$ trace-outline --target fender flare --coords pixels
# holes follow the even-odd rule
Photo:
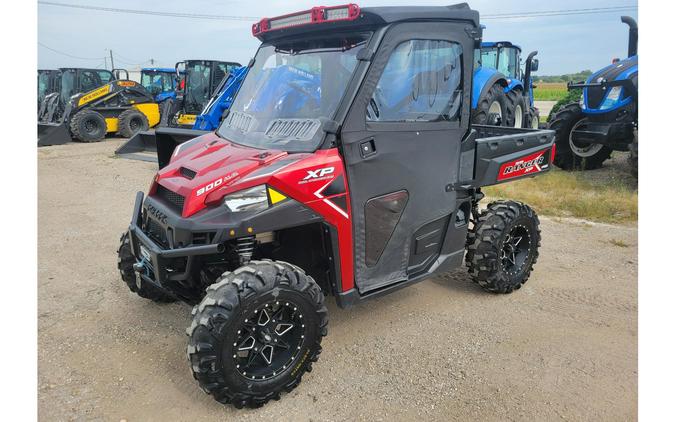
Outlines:
[[[473,78],[474,78],[473,82],[471,106],[472,111],[476,109],[479,101],[494,84],[498,83],[506,88],[508,85],[507,78],[502,73],[492,69],[480,67],[474,73]]]

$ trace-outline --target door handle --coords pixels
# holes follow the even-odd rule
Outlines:
[[[376,154],[376,148],[374,139],[371,138],[371,139],[364,141],[359,144],[360,153],[362,157],[363,158],[367,158]]]

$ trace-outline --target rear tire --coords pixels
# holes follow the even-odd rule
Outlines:
[[[471,278],[485,290],[495,293],[509,293],[520,288],[528,279],[532,269],[537,260],[541,239],[539,220],[535,212],[528,206],[522,203],[514,201],[498,201],[489,204],[486,210],[479,214],[468,234],[466,261]]]
[[[74,138],[82,142],[98,142],[104,139],[107,132],[107,125],[103,116],[103,115],[93,110],[86,109],[78,112],[74,115],[70,122],[70,128]]]
[[[148,118],[142,113],[136,109],[132,108],[121,113],[118,118],[118,134],[123,137],[130,138],[138,132],[148,130],[149,128]]]
[[[506,117],[506,126],[510,127],[521,128],[526,127],[526,110],[530,110],[528,109],[521,90],[513,89],[506,94],[507,104]]]
[[[632,175],[636,178],[638,178],[639,169],[638,156],[638,131],[636,128],[633,133],[634,133],[633,140],[629,145],[629,153],[630,151],[629,160],[630,170]]]
[[[232,272],[226,272],[210,287],[200,304],[194,307],[192,325],[186,330],[189,337],[187,352],[193,374],[202,389],[223,404],[231,403],[236,407],[260,407],[272,399],[279,400],[281,392],[289,392],[299,384],[304,373],[310,372],[321,351],[321,340],[327,333],[327,310],[324,304],[324,295],[316,282],[301,269],[287,262],[254,261]]]
[[[556,134],[556,152],[554,160],[554,164],[560,168],[566,170],[590,170],[600,168],[604,161],[610,158],[612,150],[606,146],[598,147],[591,145],[589,151],[581,156],[579,152],[583,146],[578,146],[571,141],[570,134],[575,125],[585,118],[578,104],[568,104],[549,117],[549,129],[555,130]]]
[[[120,246],[118,250],[118,268],[122,279],[130,290],[139,296],[159,303],[165,303],[174,302],[176,299],[151,285],[147,283],[143,283],[139,286],[137,282],[135,272],[132,265],[137,261],[132,253],[128,233],[124,233],[120,240]]]
[[[498,107],[501,111],[501,125],[506,124],[506,117],[507,103],[505,94],[502,86],[498,84],[494,84],[479,100],[476,110],[472,110],[472,123],[484,125],[491,124],[496,124],[490,120],[491,111]]]

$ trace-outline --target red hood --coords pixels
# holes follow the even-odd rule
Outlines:
[[[262,150],[235,144],[217,136],[214,132],[200,136],[201,140],[187,146],[182,150],[178,151],[169,164],[158,172],[156,182],[185,198],[182,214],[184,218],[204,208],[211,193],[218,192],[218,197],[228,193],[263,183],[263,178],[247,181],[246,176],[254,172],[256,174],[269,173],[261,170],[282,159],[288,159],[288,153],[280,150]],[[155,185],[153,184],[150,194],[155,193]]]

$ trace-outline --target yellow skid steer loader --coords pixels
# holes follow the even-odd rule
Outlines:
[[[71,96],[67,81],[77,77],[64,72],[61,76],[61,90],[47,95],[41,104],[38,116],[38,146],[65,144],[73,139],[83,142],[97,142],[103,140],[107,133],[115,133],[123,137],[132,137],[137,131],[147,130],[159,123],[160,115],[158,104],[154,100],[152,94],[137,82],[126,79],[116,79],[96,88],[83,93],[77,93]]]

